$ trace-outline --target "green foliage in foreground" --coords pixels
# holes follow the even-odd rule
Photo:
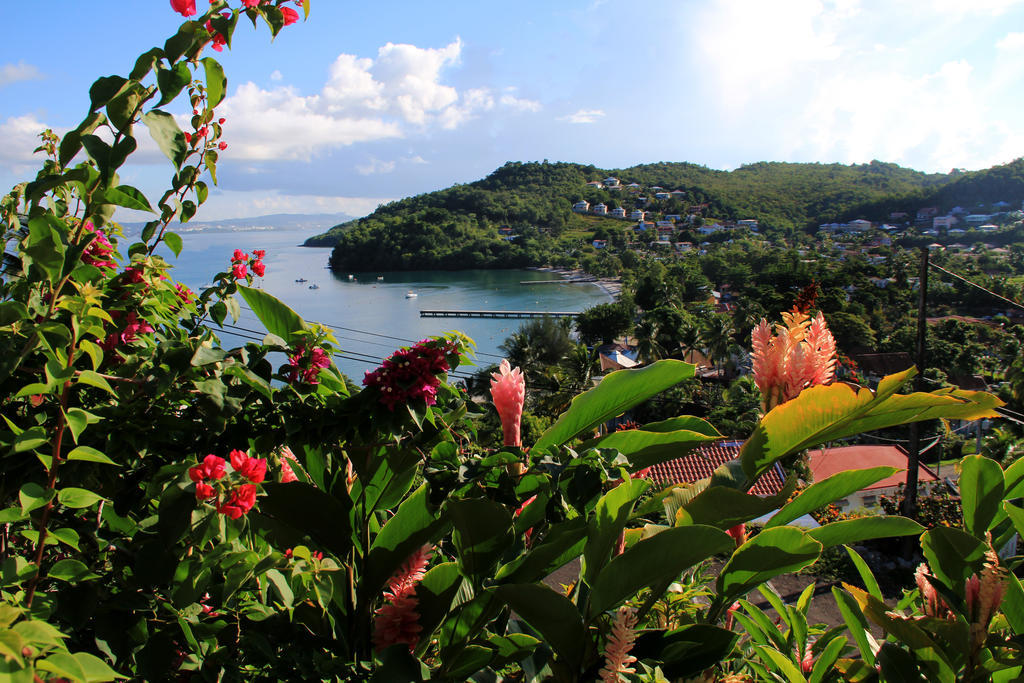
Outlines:
[[[991,417],[999,400],[981,392],[896,393],[910,373],[885,378],[877,393],[841,384],[811,388],[759,418],[739,457],[702,482],[659,490],[639,472],[721,437],[708,421],[685,415],[603,435],[600,426],[694,375],[694,366],[670,359],[611,375],[576,398],[529,448],[478,449],[474,427],[481,409],[445,379],[469,351],[469,341],[457,334],[397,351],[357,392],[331,363],[333,336],[248,283],[264,254],[237,250],[213,286],[197,297],[168,278],[169,265],[153,253],[161,242],[180,252],[182,241],[166,229],[173,219],[188,220],[208,195],[199,175],[216,167],[214,112],[226,85],[216,63],[197,54],[212,39],[203,22],[229,39],[240,13],[280,31],[285,16],[279,2],[219,16],[221,2],[139,61],[130,78],[100,78],[91,91],[93,114],[61,139],[46,132],[44,170],[1,201],[5,245],[12,250],[0,293],[0,399],[2,403],[0,497],[0,679],[14,681],[204,680],[494,681],[500,671],[516,670],[521,681],[588,681],[601,674],[649,681],[738,673],[812,680],[976,680],[1019,674],[1024,592],[993,558],[1013,529],[1024,528],[1022,472],[977,457],[963,463],[964,530],[934,529],[920,536],[929,571],[923,604],[911,594],[894,614],[879,606],[876,583],[859,563],[867,592],[851,587],[838,595],[850,637],[809,628],[804,596],[795,608],[772,602],[789,629],[785,633],[741,600],[773,577],[810,566],[830,547],[868,539],[923,534],[917,522],[897,516],[843,520],[809,531],[788,524],[797,516],[887,476],[885,468],[825,479],[792,498],[794,479],[772,498],[749,495],[750,486],[782,457],[858,431],[927,419]],[[144,195],[118,182],[116,170],[134,147],[133,126],[142,120],[176,169],[170,190],[157,203],[156,218],[121,255],[113,207],[149,208]],[[216,333],[239,308],[241,295],[269,332],[260,343],[224,349]],[[691,589],[706,601],[668,607],[680,576],[694,577],[711,557],[723,563],[708,585]],[[159,108],[142,111],[156,95],[164,104],[186,89],[196,113],[188,136]],[[869,618],[891,635],[879,648],[864,630]],[[767,514],[766,529],[748,539],[741,525]],[[994,581],[1005,581],[1004,611],[994,603]],[[554,571],[565,570],[566,587],[552,586]],[[646,624],[632,636],[622,619]],[[113,145],[92,133],[109,126]],[[68,167],[83,148],[89,159]],[[142,83],[155,68],[156,87]]]

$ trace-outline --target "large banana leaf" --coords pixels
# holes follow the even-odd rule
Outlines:
[[[895,394],[898,389],[917,372],[912,368],[882,379],[876,392],[842,382],[811,387],[802,391],[797,398],[777,406],[762,418],[754,433],[743,446],[740,457],[744,473],[750,485],[776,461],[785,456],[822,443],[865,432],[913,422],[939,418],[968,420],[996,416],[995,409],[1004,403],[989,393],[946,388],[927,393]]]
[[[540,438],[532,448],[536,451],[562,444],[637,405],[660,392],[694,376],[694,365],[675,360],[660,360],[642,369],[617,371],[605,376],[598,386],[574,398],[569,407]]]

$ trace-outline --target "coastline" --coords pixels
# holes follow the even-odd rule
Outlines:
[[[570,269],[545,266],[541,267],[533,267],[528,269],[557,275],[566,281],[570,281],[594,278],[593,281],[586,283],[595,285],[608,295],[612,302],[618,301],[619,297],[621,293],[622,285],[620,278],[598,278],[580,269]]]

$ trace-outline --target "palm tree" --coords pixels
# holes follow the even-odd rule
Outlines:
[[[637,345],[638,357],[641,362],[648,364],[665,357],[665,350],[658,340],[660,333],[657,323],[649,318],[646,318],[635,325],[633,336],[637,339]]]
[[[714,314],[706,319],[699,333],[699,341],[706,355],[713,365],[717,365],[721,362],[728,361],[733,354],[737,346],[733,338],[735,328],[730,317],[722,314]]]

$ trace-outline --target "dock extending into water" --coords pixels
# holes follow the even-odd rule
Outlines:
[[[520,285],[549,284],[563,284],[586,283],[590,283],[597,282],[599,278],[594,277],[590,278],[565,279],[547,280],[536,280],[520,281]]]
[[[575,317],[581,314],[577,312],[551,311],[523,311],[501,310],[447,310],[425,309],[420,311],[420,318],[486,318],[509,319],[522,319],[552,317],[557,318]]]

